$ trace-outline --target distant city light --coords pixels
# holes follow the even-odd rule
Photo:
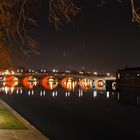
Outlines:
[[[80,70],[79,74],[83,74],[82,70],[81,72]]]
[[[98,73],[96,72],[94,72],[94,75],[98,75]]]
[[[110,76],[110,73],[107,73],[107,76]]]
[[[71,73],[71,71],[67,70],[66,69],[66,73]]]

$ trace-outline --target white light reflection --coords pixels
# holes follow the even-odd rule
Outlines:
[[[41,90],[40,92],[40,96],[42,96],[43,95]]]
[[[137,96],[137,104],[140,104],[140,96]]]
[[[66,90],[65,95],[67,97],[69,97],[71,94],[71,92],[67,92]]]
[[[66,98],[68,95],[68,93],[66,91],[65,94]]]
[[[12,94],[13,93],[15,88],[13,87],[9,87],[5,86],[7,87],[1,87],[1,91],[4,92],[5,92],[5,94],[11,93],[9,94]]]
[[[44,89],[43,94],[44,97],[46,95],[46,91]]]
[[[16,91],[17,95],[19,92],[18,88]]]
[[[14,87],[11,87],[11,95],[14,91]]]
[[[83,95],[83,90],[79,89],[79,95],[77,96],[82,97]]]
[[[30,89],[28,92],[29,97],[31,94]]]
[[[93,91],[93,97],[96,98],[97,96],[97,91]]]
[[[7,85],[6,84],[6,82],[3,82],[3,86]]]
[[[70,94],[72,93],[68,92],[68,96],[70,96]]]
[[[120,99],[120,93],[118,91],[117,96],[118,102]]]
[[[22,88],[21,90],[20,88],[20,94],[24,93],[23,92]]]
[[[55,93],[56,97],[57,95],[57,90]]]
[[[5,87],[5,93],[8,94],[8,87]]]
[[[53,90],[52,95],[54,98],[55,96],[55,92]]]
[[[31,93],[33,93],[30,95],[34,95],[34,90],[33,89]]]
[[[106,93],[106,97],[109,98],[110,94],[108,90]]]

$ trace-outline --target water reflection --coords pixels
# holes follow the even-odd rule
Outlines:
[[[0,82],[0,93],[2,93],[8,95],[19,95],[38,96],[42,97],[49,96],[55,97],[62,96],[63,96],[67,98],[76,96],[77,97],[81,98],[82,97],[87,97],[87,96],[91,97],[95,99],[99,96],[100,98],[101,94],[105,99],[113,98],[111,97],[114,96],[118,102],[125,103],[125,104],[140,105],[140,92],[138,91],[126,91],[112,92],[104,90],[104,84],[106,84],[102,81],[101,80],[97,82],[96,87],[93,87],[94,84],[92,80],[86,79],[79,80],[79,82],[78,82],[74,79],[70,77],[71,78],[66,78],[62,79],[60,83],[58,81],[56,78],[51,76],[45,77],[39,83],[35,77],[29,76],[23,78],[22,83],[16,77],[12,76],[8,76],[3,78],[3,82]],[[39,85],[40,83],[40,87]]]
[[[108,90],[106,93],[106,96],[108,99],[110,94]]]
[[[97,91],[93,91],[93,97],[96,98],[97,96]]]
[[[135,105],[140,105],[140,91],[138,91],[134,89],[132,90],[123,90],[116,93],[117,94],[117,98],[120,103],[128,104]]]
[[[50,96],[54,97],[61,96],[68,98],[69,97],[75,97],[73,96],[77,97],[82,98],[80,97],[86,96],[84,97],[89,96],[95,98],[96,98],[99,93],[100,95],[104,93],[104,94],[108,94],[106,96],[106,98],[109,98],[109,96],[111,93],[104,91],[91,90],[87,91],[81,89],[80,87],[75,89],[74,91],[72,90],[67,90],[63,89],[60,87],[57,89],[49,90],[42,87],[35,89],[22,87],[13,87],[3,86],[0,88],[0,92],[1,94],[12,95],[20,95],[27,96],[25,95],[30,96],[39,96],[41,97]]]
[[[83,95],[83,90],[79,89],[79,97],[82,97]]]
[[[69,81],[63,81],[64,83],[64,85],[68,86],[68,91],[67,88],[65,88],[63,89],[60,85],[59,88],[53,88],[57,86],[55,85],[57,84],[52,84],[51,86],[52,88],[43,88],[43,86],[41,87],[35,88],[37,89],[32,88],[32,83],[27,89],[25,85],[23,86],[11,86],[11,83],[10,86],[7,86],[7,85],[2,83],[0,89],[0,93],[4,95],[13,95],[26,96],[30,96],[51,97],[55,98],[56,97],[60,97],[71,98],[76,97],[81,98],[85,97],[86,99],[88,96],[89,100],[91,98],[98,100],[98,98],[104,98],[104,100],[108,100],[113,97],[117,102],[125,104],[138,105],[140,105],[140,92],[136,91],[124,91],[114,92],[103,90],[98,90],[94,89],[90,90],[84,90],[80,87],[74,88],[72,87],[75,87],[75,81],[72,79],[66,79]],[[57,80],[56,80],[51,77],[51,78],[47,79],[50,81],[46,84],[50,83],[54,83],[51,81],[55,81],[58,85]],[[12,77],[12,81],[13,83],[13,79]],[[17,85],[15,84],[14,84],[12,85]],[[10,77],[10,79],[9,82],[11,79]],[[46,78],[45,81],[47,80]],[[17,82],[16,80],[15,83]],[[50,90],[47,89],[52,89]],[[5,83],[5,81],[3,82]],[[71,84],[72,82],[72,86]]]

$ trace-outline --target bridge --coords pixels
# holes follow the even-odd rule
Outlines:
[[[73,90],[78,86],[83,90],[88,90],[92,89],[105,90],[108,86],[111,90],[114,85],[114,90],[115,88],[115,82],[116,78],[115,77],[107,76],[95,76],[80,74],[54,73],[25,73],[19,74],[12,73],[14,74],[8,74],[0,75],[1,86],[15,87],[19,85],[29,89],[32,89],[38,86],[42,86],[44,88],[48,90],[52,90],[59,86],[59,85],[68,90],[68,91],[72,91]]]

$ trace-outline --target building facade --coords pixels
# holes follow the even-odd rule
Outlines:
[[[140,67],[127,67],[123,69],[119,69],[117,72],[117,78],[116,76],[117,80],[117,86],[118,88],[122,87],[131,88],[140,88]]]

